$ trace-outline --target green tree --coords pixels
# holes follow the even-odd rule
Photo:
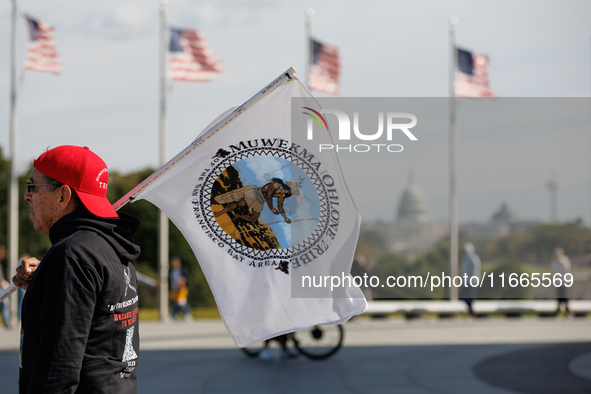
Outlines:
[[[387,253],[387,247],[384,239],[382,235],[375,231],[361,231],[356,248],[356,252],[363,253],[368,260],[372,261],[376,261],[382,256]]]
[[[581,220],[578,220],[573,222],[561,224],[543,224],[535,227],[532,232],[532,238],[525,246],[531,253],[535,254],[538,262],[545,263],[549,262],[551,257],[552,252],[556,247],[560,247],[564,249],[567,255],[583,254],[587,246],[591,245],[591,229],[587,228],[583,226]]]
[[[159,209],[148,201],[141,200],[126,204],[120,211],[127,213],[141,220],[141,224],[135,236],[136,243],[141,247],[141,253],[136,264],[140,272],[155,278],[159,276],[158,261],[158,231]],[[215,306],[214,298],[200,266],[190,246],[180,231],[173,223],[169,221],[169,257],[179,257],[183,263],[184,269],[188,275],[187,284],[189,291],[189,302],[192,307],[208,307]],[[149,168],[131,174],[123,175],[113,172],[109,176],[108,198],[113,202],[117,201],[155,171]],[[156,307],[158,303],[157,290],[144,289],[140,299],[140,306]]]
[[[372,289],[373,298],[398,298],[402,299],[409,298],[409,293],[407,288],[391,287],[385,285],[389,276],[397,277],[406,274],[409,262],[406,256],[397,254],[384,254],[378,261],[372,270],[370,275],[379,277],[380,284],[384,284],[384,287],[377,287]]]
[[[512,275],[519,279],[521,275],[525,272],[522,268],[519,260],[514,258],[510,258],[505,260],[502,264],[491,271],[492,277],[492,283],[488,274],[482,286],[478,291],[478,298],[483,299],[521,299],[528,298],[529,288],[523,287],[517,282],[516,286],[511,286],[511,283],[516,283],[508,281]],[[501,275],[505,279],[501,283]]]

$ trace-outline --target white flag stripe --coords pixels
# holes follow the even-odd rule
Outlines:
[[[339,87],[340,65],[339,55],[337,47],[329,44],[323,43],[313,39],[309,41],[312,48],[312,58],[309,67],[309,86],[311,90],[336,95],[340,93]]]
[[[490,85],[488,72],[489,62],[488,56],[464,50],[457,48],[457,61],[454,82],[455,95],[458,97],[494,97],[495,95]]]
[[[204,82],[210,81],[216,78],[218,74],[224,71],[224,66],[217,58],[209,47],[206,39],[200,32],[194,29],[179,29],[171,28],[168,59],[170,80]]]
[[[38,21],[26,15],[27,24],[29,29],[29,41],[27,55],[24,66],[27,70],[47,72],[60,73],[62,68],[61,63],[56,48],[56,43],[52,27],[47,23],[43,21]]]

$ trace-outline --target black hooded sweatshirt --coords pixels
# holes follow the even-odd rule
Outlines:
[[[51,227],[49,235],[52,245],[37,268],[30,283],[22,304],[22,322],[21,367],[19,381],[20,393],[137,393],[137,381],[136,370],[139,360],[138,303],[137,283],[134,262],[141,250],[133,241],[133,236],[139,225],[139,220],[120,212],[120,218],[108,219],[100,218],[87,213],[76,212],[64,216]]]

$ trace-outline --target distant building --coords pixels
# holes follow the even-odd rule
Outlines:
[[[396,213],[396,221],[393,223],[382,223],[382,222],[370,224],[362,223],[361,232],[368,232],[373,231],[383,236],[389,250],[394,253],[420,254],[426,252],[433,246],[447,235],[449,230],[446,224],[429,223],[428,207],[422,190],[418,184],[414,181],[414,177],[410,174],[407,186],[401,196]]]
[[[427,205],[421,188],[414,182],[414,178],[411,174],[407,187],[402,194],[397,212],[397,218],[396,222],[401,223],[425,223],[429,222]]]
[[[488,223],[471,223],[460,225],[460,235],[465,237],[482,238],[494,239],[495,238],[505,237],[515,231],[522,230],[528,230],[541,223],[536,221],[526,221],[518,220],[517,216],[510,211],[506,203],[502,203],[498,211],[495,212]]]
[[[428,207],[422,190],[411,174],[406,187],[401,195],[395,214],[395,222],[387,222],[387,218],[383,218],[376,223],[362,223],[361,228],[362,233],[374,232],[383,237],[390,252],[395,253],[404,253],[412,256],[421,254],[426,252],[442,240],[449,237],[449,225],[445,223],[433,223],[429,221]],[[528,230],[540,223],[536,221],[522,221],[511,211],[506,203],[502,203],[499,209],[494,213],[488,223],[469,223],[460,225],[459,231],[461,237],[482,238],[493,239],[507,236],[517,230]]]

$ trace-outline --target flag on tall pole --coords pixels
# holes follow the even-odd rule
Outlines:
[[[160,56],[159,63],[160,105],[159,134],[160,139],[159,148],[159,164],[164,165],[168,160],[168,132],[167,109],[168,76],[167,67],[167,58],[170,44],[169,41],[168,12],[167,8],[168,0],[160,0],[161,5],[160,10]],[[161,321],[166,321],[169,316],[168,310],[169,296],[168,292],[169,250],[169,221],[164,212],[160,211],[158,223],[158,244],[157,249],[158,257],[159,279],[159,312]]]
[[[18,216],[20,199],[18,195],[18,174],[16,169],[18,145],[17,84],[18,77],[17,72],[17,17],[18,13],[17,0],[12,0],[11,35],[10,107],[10,175],[8,197],[8,260],[10,264],[10,272],[15,272],[19,264],[18,255]],[[61,62],[57,53],[53,28],[43,21],[36,20],[25,14],[29,35],[29,41],[24,68],[28,70],[57,73],[61,72]],[[10,304],[11,317],[16,320],[17,314],[17,297],[12,297]],[[16,291],[16,287],[12,285],[7,289],[6,297]]]
[[[17,0],[12,1],[10,61],[10,137],[9,141],[10,171],[8,194],[8,252],[7,256],[10,272],[15,272],[18,264],[18,255],[19,233],[18,229],[19,209],[18,176],[16,165],[18,158],[18,127],[17,104],[17,82],[18,78],[17,67],[17,17],[18,13]],[[16,320],[17,314],[17,300],[15,296],[10,301],[10,311],[11,319]]]
[[[451,56],[450,79],[450,123],[449,146],[449,188],[450,198],[449,202],[450,222],[450,275],[453,277],[458,275],[459,251],[458,197],[457,182],[457,170],[458,166],[457,157],[458,144],[457,139],[456,110],[456,97],[493,97],[494,93],[490,85],[488,77],[488,56],[480,54],[474,54],[469,51],[458,48],[455,40],[458,18],[453,16],[450,20],[450,40]],[[457,300],[458,296],[458,289],[451,285],[450,292],[450,299]]]
[[[488,76],[489,72],[489,61],[488,56],[462,49],[456,47],[456,63],[454,83],[454,88],[456,97],[494,97],[495,95],[490,85]]]
[[[148,200],[163,210],[181,231],[194,251],[212,290],[223,320],[235,342],[242,346],[318,324],[337,324],[365,311],[367,303],[358,287],[342,287],[335,298],[304,295],[291,297],[302,273],[316,272],[349,277],[360,224],[360,215],[347,187],[335,151],[319,152],[294,137],[295,133],[306,135],[308,116],[302,114],[302,107],[292,111],[292,98],[308,98],[307,107],[320,112],[320,106],[290,69],[272,82],[246,103],[220,116],[190,145],[116,203],[115,209],[130,201]],[[316,142],[333,143],[331,133],[318,133]],[[298,127],[292,130],[295,116]],[[329,286],[323,289],[334,294]]]
[[[28,70],[47,72],[59,74],[63,68],[57,52],[55,39],[53,29],[49,24],[43,21],[36,20],[25,14],[29,35],[29,41],[24,68]]]
[[[170,41],[169,48],[169,75],[171,80],[197,82],[207,82],[216,78],[218,74],[224,71],[224,66],[218,59],[210,48],[207,41],[201,32],[195,29],[187,29],[169,28]]]
[[[340,95],[339,83],[340,71],[340,62],[338,47],[310,38],[311,56],[308,73],[308,85],[309,89],[334,95]]]
[[[224,68],[221,62],[215,57],[203,35],[193,29],[181,29],[169,27],[167,7],[169,0],[160,0],[160,70],[159,74],[160,92],[160,162],[161,166],[168,160],[168,137],[167,100],[168,80],[199,82],[207,82],[216,78],[218,74],[222,72]],[[169,232],[168,219],[162,210],[159,215],[158,234],[158,264],[160,273],[159,290],[159,310],[161,320],[166,320],[168,316],[168,304]]]
[[[450,18],[450,45],[451,53],[450,76],[449,83],[450,81],[450,122],[449,145],[449,190],[450,196],[449,203],[450,225],[450,276],[453,277],[457,276],[458,272],[459,259],[458,254],[459,234],[458,217],[458,205],[457,184],[456,180],[457,174],[457,137],[456,114],[456,93],[455,80],[457,65],[457,50],[455,42],[456,28],[458,21],[457,17]],[[450,286],[450,300],[458,300],[458,291],[456,287]]]

